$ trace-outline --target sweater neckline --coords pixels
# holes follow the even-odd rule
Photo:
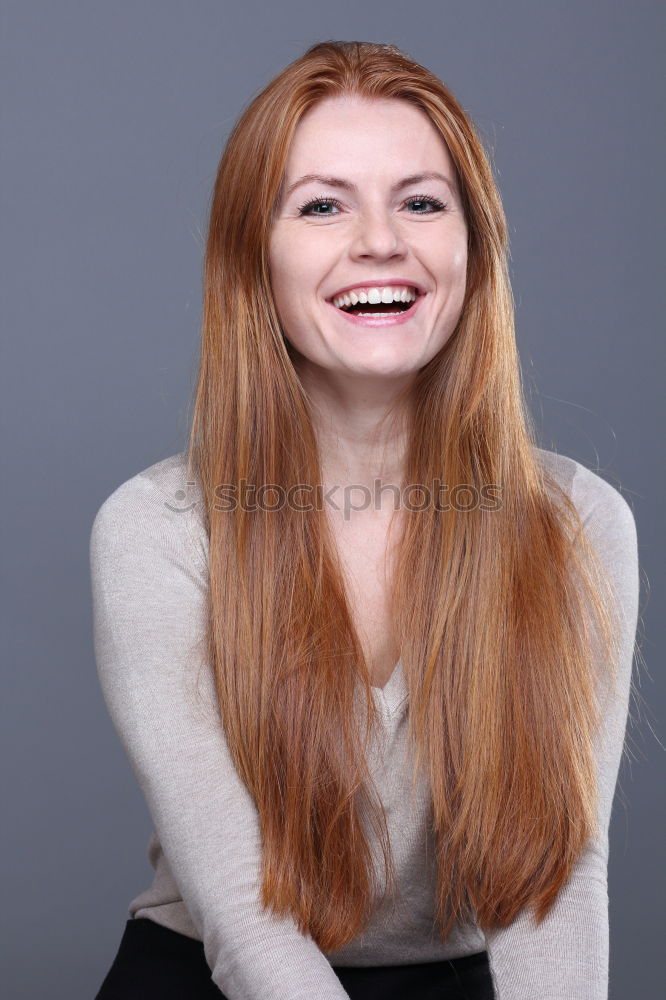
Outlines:
[[[376,701],[390,714],[394,714],[403,703],[407,696],[407,691],[402,662],[402,657],[397,662],[389,678],[383,687],[371,686],[371,690]]]

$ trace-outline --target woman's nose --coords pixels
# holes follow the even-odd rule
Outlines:
[[[366,213],[359,218],[356,230],[353,239],[353,250],[357,253],[362,253],[382,256],[404,251],[405,243],[399,223],[391,214],[379,210]]]

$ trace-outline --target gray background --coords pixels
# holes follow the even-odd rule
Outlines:
[[[664,696],[662,565],[664,312],[664,95],[658,59],[664,48],[663,4],[645,2],[370,2],[142,2],[2,2],[1,9],[2,188],[3,466],[3,613],[8,652],[4,669],[3,922],[3,986],[7,997],[92,999],[116,952],[130,899],[150,883],[146,849],[152,822],[102,702],[93,659],[88,558],[89,527],[100,504],[120,483],[154,462],[183,449],[198,346],[202,256],[209,194],[225,137],[242,108],[280,69],[315,41],[339,38],[393,42],[439,75],[459,97],[491,147],[510,226],[518,334],[524,377],[543,444],[595,468],[623,491],[637,518],[642,577],[641,625],[645,666],[635,668],[642,703],[632,702],[632,725],[611,824],[611,998],[659,996],[663,975],[663,736],[659,708]]]

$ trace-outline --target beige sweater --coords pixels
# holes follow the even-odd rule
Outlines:
[[[422,786],[415,801],[410,800],[406,691],[400,662],[384,689],[372,688],[385,723],[380,746],[373,748],[372,773],[385,809],[401,889],[396,907],[376,908],[371,926],[344,948],[326,954],[289,919],[278,919],[262,911],[258,902],[260,843],[256,806],[234,768],[217,713],[211,671],[195,669],[207,593],[207,539],[201,516],[203,501],[195,486],[187,483],[184,452],[160,461],[124,482],[103,502],[94,519],[90,546],[95,648],[98,675],[106,705],[144,795],[154,826],[148,855],[155,872],[153,883],[129,903],[129,917],[145,917],[202,942],[214,982],[230,1000],[344,1000],[348,997],[331,965],[365,966],[436,961],[487,950],[497,1000],[607,1000],[609,939],[607,879],[608,827],[625,733],[638,609],[639,579],[635,521],[629,506],[614,486],[572,459],[539,449],[538,453],[572,497],[613,578],[623,612],[621,679],[618,697],[607,713],[604,737],[598,746],[602,839],[587,846],[546,921],[537,929],[529,912],[523,912],[510,927],[485,935],[475,926],[457,926],[444,944],[437,937],[434,921],[435,883],[427,788]]]

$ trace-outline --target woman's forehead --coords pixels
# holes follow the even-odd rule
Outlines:
[[[289,189],[302,177],[310,177],[314,180],[336,177],[348,181],[348,190],[383,174],[388,187],[407,176],[438,171],[455,184],[452,158],[445,142],[425,113],[401,100],[356,102],[351,109],[343,100],[335,98],[332,103],[320,102],[301,119],[294,133],[285,168],[285,190]],[[370,114],[375,103],[383,105],[379,114]]]

